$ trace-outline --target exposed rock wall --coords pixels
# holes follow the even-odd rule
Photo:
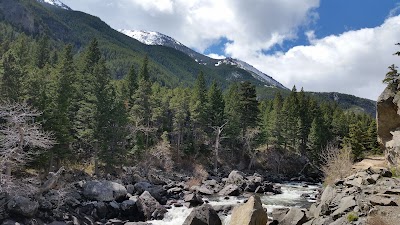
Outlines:
[[[379,98],[377,102],[377,118],[378,140],[382,149],[385,151],[386,158],[390,164],[394,165],[399,163],[400,151],[400,135],[394,135],[396,131],[400,133],[400,92],[395,88],[389,85],[382,93]]]

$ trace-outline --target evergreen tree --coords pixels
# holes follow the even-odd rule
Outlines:
[[[258,121],[259,111],[257,98],[255,86],[249,82],[247,81],[242,83],[241,84],[239,90],[240,112],[239,110],[240,116],[240,118],[242,134],[244,135],[244,134],[248,128],[253,128],[257,126],[258,125]]]
[[[54,152],[59,160],[58,161],[65,158],[67,154],[71,153],[70,145],[73,140],[72,131],[72,124],[74,112],[72,110],[72,102],[74,99],[75,87],[76,89],[75,83],[77,79],[77,75],[75,69],[72,52],[72,45],[67,45],[64,50],[61,59],[58,69],[56,88],[55,107],[53,113],[53,130],[55,134],[57,142],[54,148]]]
[[[270,114],[269,119],[267,123],[267,128],[266,128],[268,136],[267,140],[269,144],[273,145],[276,148],[281,148],[284,142],[282,134],[282,108],[283,100],[281,95],[280,92],[277,92],[274,98],[273,103],[272,110]]]
[[[351,124],[350,123],[349,129],[349,133],[347,137],[345,137],[344,141],[344,145],[349,146],[351,147],[353,156],[355,160],[361,159],[363,152],[365,149],[364,143],[366,138],[365,137],[362,128],[362,124],[359,120],[359,122]]]
[[[235,143],[235,139],[240,135],[240,119],[241,117],[240,112],[241,108],[241,104],[239,100],[239,84],[237,83],[232,83],[228,88],[227,92],[225,96],[225,109],[224,111],[228,122],[226,126],[225,131],[226,136],[230,138],[230,143]]]
[[[130,68],[128,75],[126,76],[125,77],[123,85],[124,91],[123,89],[123,94],[125,97],[125,99],[129,105],[130,106],[132,106],[134,102],[134,94],[136,90],[138,87],[138,79],[137,74],[136,74],[134,65],[133,64]]]
[[[48,37],[41,37],[37,42],[35,46],[34,53],[34,57],[33,55],[34,60],[34,64],[37,68],[42,69],[50,60],[50,54],[49,41]]]
[[[208,123],[211,127],[220,126],[224,123],[224,111],[225,105],[221,89],[220,89],[215,81],[214,81],[211,86],[208,92],[208,102],[209,106],[208,107],[209,111],[208,116],[209,121]]]
[[[208,112],[207,93],[207,89],[205,81],[203,72],[200,72],[196,80],[195,85],[193,89],[190,101],[190,119],[192,123],[193,134],[195,150],[198,152],[200,148],[204,141],[205,133],[206,128],[208,128],[207,124]]]
[[[1,78],[1,94],[3,99],[11,100],[12,101],[17,102],[21,100],[22,94],[22,86],[23,72],[22,68],[18,64],[18,59],[12,51],[8,51],[4,56],[3,54],[2,62],[3,72]]]

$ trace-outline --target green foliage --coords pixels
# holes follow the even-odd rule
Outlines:
[[[357,221],[359,217],[358,216],[355,212],[350,212],[347,216],[347,221],[350,222]]]

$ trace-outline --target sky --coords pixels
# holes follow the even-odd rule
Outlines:
[[[391,64],[400,65],[400,58],[393,55],[400,48],[394,44],[400,42],[400,0],[253,0],[84,0],[61,0],[72,9],[85,12],[99,17],[115,29],[124,29],[157,31],[172,37],[194,50],[214,58],[232,57],[245,61],[290,88],[295,84],[298,90],[302,86],[305,91],[330,92],[339,92],[376,100],[385,87],[382,81]]]

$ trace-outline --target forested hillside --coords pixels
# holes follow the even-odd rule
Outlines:
[[[48,132],[55,141],[50,151],[31,155],[31,165],[49,169],[57,168],[67,163],[95,164],[96,170],[110,171],[123,164],[157,162],[162,167],[169,167],[193,160],[215,169],[221,166],[238,166],[249,169],[266,166],[283,173],[294,173],[295,167],[286,170],[280,167],[291,160],[316,166],[320,163],[320,154],[328,143],[351,146],[354,156],[359,159],[365,151],[376,152],[376,141],[375,120],[367,114],[346,110],[337,98],[330,101],[301,91],[262,87],[259,82],[246,77],[239,82],[225,80],[234,68],[218,66],[214,71],[198,64],[185,54],[167,47],[146,46],[113,30],[99,19],[83,13],[51,7],[46,8],[34,1],[15,1],[5,0],[0,3],[1,19],[0,27],[1,83],[1,101],[7,105],[17,104],[16,109],[31,107],[41,112],[25,118],[24,125],[33,121],[42,125],[44,131]],[[26,145],[22,140],[13,144],[23,151],[37,151],[42,145]],[[6,128],[16,124],[3,117],[3,136],[7,133]],[[5,162],[6,167],[13,167],[6,162],[17,156],[11,154]],[[11,113],[23,113],[23,109]],[[262,94],[271,96],[264,99]],[[9,151],[3,146],[2,151]],[[17,12],[23,16],[16,17]]]

